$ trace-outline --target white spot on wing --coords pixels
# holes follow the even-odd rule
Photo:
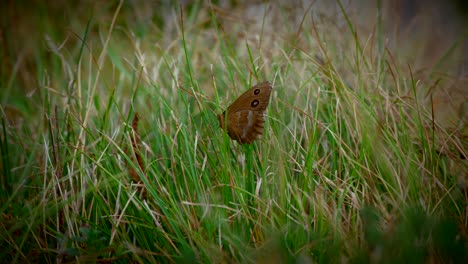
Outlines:
[[[247,121],[248,121],[246,126],[243,127],[242,132],[243,130],[242,137],[242,138],[246,138],[245,137],[247,134],[248,129],[253,125],[253,113],[252,111],[248,111]]]

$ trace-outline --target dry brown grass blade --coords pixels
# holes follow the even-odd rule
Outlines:
[[[140,152],[138,146],[140,143],[140,137],[138,133],[138,127],[139,117],[138,113],[135,113],[134,116],[132,123],[132,133],[133,131],[131,138],[132,149],[137,163],[143,173],[144,173],[144,163],[140,154]],[[133,167],[129,166],[129,173],[132,179],[136,182],[141,182],[141,180],[136,171]]]

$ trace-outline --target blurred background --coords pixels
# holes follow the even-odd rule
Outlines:
[[[402,65],[409,65],[418,80],[428,86],[425,105],[434,108],[436,120],[445,127],[456,127],[465,126],[467,118],[468,31],[467,1],[460,0],[444,1],[389,1],[353,0],[341,2],[356,28],[359,36],[365,39],[373,34],[377,34],[378,12],[382,10],[383,26],[385,38],[385,48],[389,50]],[[45,69],[55,62],[47,58],[64,56],[59,51],[65,50],[72,56],[76,56],[85,33],[88,47],[92,47],[97,54],[100,45],[93,45],[104,40],[103,32],[108,30],[119,2],[115,1],[84,1],[1,1],[0,6],[1,13],[0,44],[0,62],[1,102],[8,105],[7,112],[14,116],[14,112],[28,112],[32,110],[26,106],[15,105],[14,98],[25,96],[33,98],[38,91],[38,83]],[[336,26],[329,29],[329,34],[339,36],[346,27],[346,22],[336,1],[224,1],[211,1],[216,8],[218,17],[226,22],[223,26],[232,37],[242,41],[251,36],[259,29],[265,10],[274,15],[268,17],[287,17],[291,24],[285,25],[278,21],[268,21],[266,33],[274,36],[271,45],[281,45],[288,42],[291,34],[290,29],[298,28],[307,9],[310,8],[313,21],[327,21]],[[145,45],[166,47],[178,38],[179,16],[178,7],[181,6],[185,9],[209,7],[209,1],[159,1],[131,0],[124,1],[116,22],[118,34],[116,38],[126,39],[126,34],[131,34]],[[117,45],[113,43],[115,50],[124,54],[132,44],[127,41],[123,41]],[[190,25],[203,33],[208,25],[202,22],[198,25]],[[205,13],[206,17],[205,22],[209,22],[209,15]]]

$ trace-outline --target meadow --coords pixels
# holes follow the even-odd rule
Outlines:
[[[467,112],[467,31],[464,26],[439,27],[441,21],[428,10],[418,10],[413,18],[403,17],[391,4],[378,1],[302,1],[285,2],[201,1],[100,1],[60,2],[18,1],[1,4],[0,149],[0,262],[64,263],[68,262],[179,263],[460,263],[468,258],[468,215]],[[237,144],[220,128],[216,116],[251,86],[268,80],[273,86],[262,136],[251,144]]]

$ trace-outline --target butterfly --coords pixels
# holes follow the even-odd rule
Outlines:
[[[226,130],[231,139],[237,140],[240,144],[249,144],[256,140],[258,136],[263,134],[264,122],[264,112],[269,104],[269,100],[272,89],[272,85],[267,81],[252,87],[231,104],[223,113],[217,116],[222,129]]]

